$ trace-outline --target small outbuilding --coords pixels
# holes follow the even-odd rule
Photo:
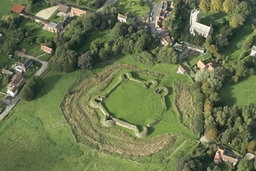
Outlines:
[[[25,8],[26,7],[18,4],[16,4],[11,8],[11,12],[13,12],[19,14],[23,12]]]

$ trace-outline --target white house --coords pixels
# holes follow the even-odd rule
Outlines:
[[[252,47],[251,51],[250,56],[252,56],[256,57],[256,46],[252,46]]]
[[[122,22],[126,23],[128,18],[128,16],[127,15],[123,15],[119,13],[118,14],[117,19],[121,22]]]

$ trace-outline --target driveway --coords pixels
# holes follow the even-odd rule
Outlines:
[[[42,65],[42,67],[36,72],[35,76],[39,76],[43,74],[42,73],[46,70],[48,66],[48,62],[43,61],[32,56],[27,55],[19,51],[17,51],[15,52],[16,56],[20,57],[24,57],[29,58],[33,60],[41,63]],[[6,109],[0,114],[0,121],[6,116],[15,105],[19,102],[20,98],[20,97],[19,93],[18,93],[15,98],[13,98],[10,104],[6,105]]]
[[[151,0],[147,0],[148,4],[149,3],[151,11],[150,9],[150,13],[152,13],[152,21],[149,22],[149,25],[151,29],[151,33],[154,34],[158,33],[157,32],[156,27],[155,29],[155,24],[156,18],[160,12],[160,8],[161,8],[162,1],[158,2],[157,4],[153,4]]]

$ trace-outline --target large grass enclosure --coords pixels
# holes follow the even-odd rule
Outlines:
[[[227,84],[222,88],[220,92],[221,98],[223,101],[225,105],[231,106],[235,105],[240,106],[246,105],[250,103],[256,103],[256,93],[255,86],[256,76],[249,76],[251,77],[247,78],[236,84]]]
[[[127,80],[123,82],[122,81],[121,85],[116,88],[109,96],[105,101],[104,105],[113,116],[126,121],[133,124],[145,126],[149,123],[153,122],[155,120],[163,114],[164,108],[161,102],[161,95],[154,93],[152,89],[148,89],[142,86],[141,83],[136,82],[129,80]]]

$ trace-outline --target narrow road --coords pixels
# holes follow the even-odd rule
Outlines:
[[[106,1],[103,6],[99,9],[98,8],[97,12],[101,12],[106,5],[116,2],[118,0],[106,0]]]
[[[48,62],[43,61],[32,56],[30,56],[18,51],[15,52],[16,56],[20,57],[24,57],[29,58],[33,60],[41,63],[42,65],[42,67],[36,72],[35,76],[39,76],[43,74],[42,73],[46,70],[48,66]],[[15,105],[19,102],[20,98],[20,97],[19,93],[18,93],[15,98],[13,98],[10,104],[6,105],[6,107],[4,111],[0,114],[0,121],[6,116]]]

